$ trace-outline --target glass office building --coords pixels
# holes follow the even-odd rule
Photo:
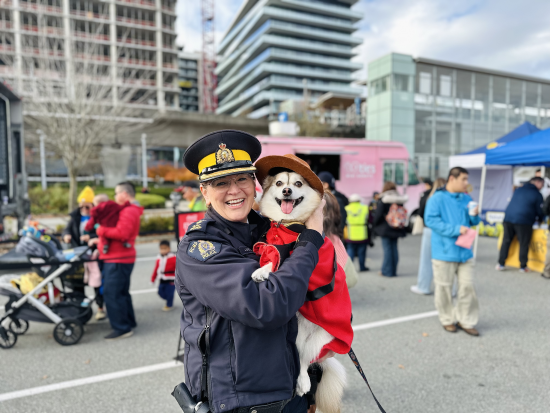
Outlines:
[[[415,161],[420,176],[434,178],[448,174],[448,156],[465,152],[487,144],[504,135],[527,120],[540,128],[550,127],[550,80],[422,58],[393,53],[369,63],[368,73],[369,93],[366,134],[368,140],[393,140],[405,143]]]
[[[358,0],[245,0],[218,47],[218,64],[217,68],[219,105],[216,113],[237,116],[247,116],[251,118],[262,118],[278,112],[279,102],[290,99],[302,99],[304,95],[313,101],[324,93],[333,92],[354,97],[361,95],[361,90],[351,86],[353,72],[362,68],[362,64],[350,60],[357,54],[352,50],[362,43],[362,39],[352,35],[357,29],[356,23],[362,18],[362,14],[351,8]]]

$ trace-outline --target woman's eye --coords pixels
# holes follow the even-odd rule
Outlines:
[[[226,186],[227,182],[223,181],[222,182],[218,182],[213,185],[218,188],[222,188],[222,187]]]
[[[302,182],[298,181],[293,184],[297,187],[301,187],[303,185]]]
[[[277,186],[279,187],[283,185],[282,181],[277,181],[276,183],[276,187]]]
[[[247,181],[247,178],[246,177],[242,177],[238,179],[238,182],[243,182]]]

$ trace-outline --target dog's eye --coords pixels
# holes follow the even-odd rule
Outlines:
[[[281,181],[277,181],[276,184],[277,187],[279,187],[283,185],[283,182]]]
[[[299,188],[300,187],[303,185],[301,181],[296,181],[294,185]]]

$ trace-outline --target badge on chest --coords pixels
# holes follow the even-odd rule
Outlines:
[[[200,240],[190,242],[187,251],[188,255],[195,259],[203,262],[216,255],[221,251],[221,243]]]

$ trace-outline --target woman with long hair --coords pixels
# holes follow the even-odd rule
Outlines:
[[[417,294],[426,295],[431,294],[431,287],[433,276],[431,257],[431,229],[424,224],[424,229],[423,227],[418,277],[416,285],[411,286],[411,291]],[[445,186],[446,180],[442,178],[438,178],[433,184],[431,191],[428,192],[427,195],[422,197],[420,201],[418,216],[424,219],[424,213],[427,202],[432,195],[439,189]]]
[[[353,261],[350,258],[342,241],[343,232],[341,226],[341,220],[340,207],[337,198],[332,194],[330,190],[325,190],[324,197],[326,204],[324,210],[323,230],[324,230],[326,236],[330,239],[334,246],[338,264],[343,268],[346,275],[346,282],[348,289],[353,287],[357,283],[358,277]]]
[[[388,222],[387,218],[392,206],[396,205],[398,209],[404,205],[408,199],[408,196],[399,194],[395,183],[389,181],[384,183],[383,190],[380,196],[377,206],[374,219],[374,226],[375,232],[382,238],[383,254],[383,262],[380,274],[387,277],[393,277],[397,276],[397,267],[399,259],[397,244],[398,239],[406,236],[406,227],[391,226]]]

